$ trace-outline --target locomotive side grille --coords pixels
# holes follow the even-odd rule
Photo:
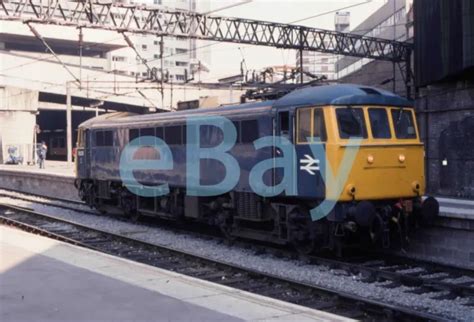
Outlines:
[[[261,212],[260,205],[258,199],[256,195],[252,193],[242,192],[236,192],[235,195],[235,206],[237,213],[237,217],[248,220],[259,221],[263,219],[262,210]]]
[[[108,182],[106,181],[99,181],[98,184],[98,191],[99,197],[105,199],[109,199],[110,197],[110,187]]]

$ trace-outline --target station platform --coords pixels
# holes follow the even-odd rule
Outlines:
[[[46,168],[40,170],[38,166],[24,165],[12,165],[0,164],[0,189],[14,190],[20,192],[39,195],[40,196],[76,201],[80,201],[77,190],[74,186],[75,175],[74,172],[74,164],[68,164],[67,162],[55,161],[46,161]]]
[[[350,319],[253,294],[138,263],[67,244],[0,225],[0,321],[126,321],[265,321],[351,321]]]
[[[74,177],[75,173],[74,172],[74,163],[69,164],[63,161],[57,161],[45,160],[45,169],[40,169],[38,165],[20,165],[0,164],[0,170],[22,172],[37,174],[43,174],[48,175],[70,177]]]
[[[5,165],[0,164],[0,189],[13,189],[22,192],[35,194],[78,201],[77,191],[73,185],[75,175],[74,170],[74,164],[70,164],[62,161],[54,161],[46,160],[46,169],[39,169],[38,166],[22,165]],[[439,196],[433,196],[440,202],[440,216],[443,217],[468,220],[474,220],[474,200],[455,198],[451,198]],[[6,177],[10,180],[5,180]]]
[[[437,196],[436,198],[440,205],[440,214],[447,217],[462,219],[469,219],[474,220],[474,200],[461,199],[453,198],[449,198]]]

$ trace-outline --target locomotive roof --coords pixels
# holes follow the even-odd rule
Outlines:
[[[339,105],[377,105],[403,107],[410,107],[414,104],[406,99],[388,91],[369,86],[350,84],[339,84],[335,85],[308,87],[295,90],[279,99],[272,105],[276,108],[290,106],[306,106]]]
[[[87,121],[80,125],[90,127],[109,125],[113,123],[117,124],[138,123],[154,120],[166,120],[181,119],[189,115],[221,115],[230,114],[248,109],[252,109],[252,114],[266,111],[272,108],[294,107],[305,106],[318,106],[337,105],[341,106],[352,105],[374,105],[404,107],[410,107],[414,104],[408,100],[390,92],[369,86],[349,84],[341,84],[337,85],[330,85],[307,87],[296,90],[284,96],[277,100],[273,100],[258,102],[253,102],[235,105],[227,105],[214,108],[209,108],[186,110],[169,113],[165,112],[161,113],[129,116],[131,115],[121,115],[121,117],[103,118],[95,118]]]

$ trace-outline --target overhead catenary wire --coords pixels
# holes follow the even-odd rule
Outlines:
[[[205,45],[200,47],[196,47],[196,48],[189,51],[192,51],[221,44],[222,43],[217,42],[215,43],[213,43]],[[176,53],[165,56],[165,58],[176,56],[181,54],[179,53]],[[348,6],[349,7],[350,7],[363,4],[370,2],[371,1],[365,1],[365,2]],[[336,10],[332,10],[332,11],[316,15],[316,16],[320,16],[336,11]],[[316,17],[313,16],[305,18],[298,20],[300,21],[314,18]],[[116,71],[109,71],[105,73],[111,74],[109,73],[116,73]],[[149,62],[156,60],[154,59],[150,59],[146,61]],[[343,10],[347,7],[344,7],[337,10]],[[106,75],[102,75],[98,77],[103,77]],[[250,46],[252,45],[247,45]],[[248,46],[243,46],[246,47]]]
[[[75,75],[72,72],[64,63],[49,45],[46,41],[41,35],[31,24],[32,23],[26,23],[29,28],[36,38],[38,38],[43,44],[63,67],[73,78],[79,85],[80,83],[80,79]]]
[[[289,22],[291,23],[311,19],[325,15],[329,14],[330,13],[356,6],[365,4],[371,2],[369,1],[365,1],[360,3],[359,3],[348,6],[342,7],[341,8],[325,12],[315,15],[296,20],[297,21]],[[196,48],[196,50],[220,44],[222,43],[216,42],[218,43],[213,43],[209,44],[199,47]],[[229,8],[233,6],[227,6],[222,8],[221,8],[207,12],[210,13],[216,12],[220,10],[224,10]],[[175,53],[173,54],[168,55],[164,58],[168,58],[174,56],[180,55],[180,53]],[[245,2],[244,2],[236,4],[237,5],[245,4],[251,2],[249,1]],[[149,62],[151,62],[155,60],[156,59],[145,59]],[[110,71],[111,74],[115,71]],[[246,47],[248,46],[243,46]],[[189,50],[192,51],[194,50]]]

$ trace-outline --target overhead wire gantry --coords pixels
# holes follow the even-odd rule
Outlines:
[[[36,23],[87,28],[96,28],[121,32],[126,32],[199,39],[213,41],[268,46],[278,48],[313,51],[378,60],[388,61],[399,65],[406,86],[407,96],[410,96],[412,76],[410,63],[411,59],[412,45],[408,43],[385,39],[368,37],[361,35],[320,29],[297,25],[228,17],[202,14],[188,11],[176,10],[169,10],[158,7],[91,0],[74,1],[54,0],[0,0],[0,20],[21,21],[25,23]]]

